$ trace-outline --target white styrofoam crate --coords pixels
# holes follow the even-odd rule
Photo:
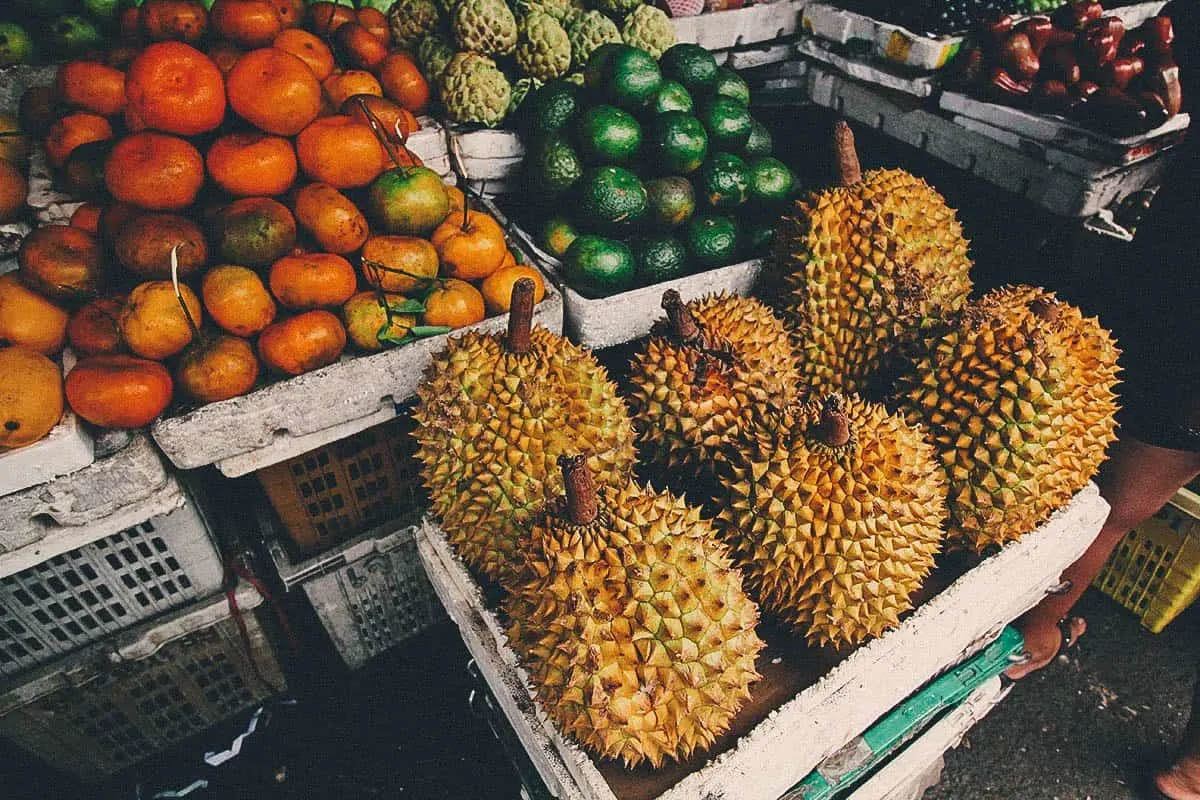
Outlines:
[[[93,439],[80,418],[64,403],[63,416],[46,437],[32,444],[17,449],[0,449],[0,498],[87,467],[94,459]],[[73,353],[68,349],[61,356],[64,377],[76,363]],[[7,549],[4,541],[18,537],[15,533],[0,528],[0,553]],[[0,511],[0,521],[4,517]]]
[[[466,328],[448,334],[427,338],[372,355],[346,356],[335,364],[286,380],[270,384],[248,394],[199,407],[179,415],[160,418],[150,429],[160,448],[178,468],[189,469],[214,464],[228,477],[237,477],[345,437],[393,417],[395,405],[414,395],[425,369],[450,336],[462,335]],[[533,322],[556,332],[562,331],[562,296],[549,284],[544,299],[534,307]],[[508,314],[491,317],[468,329],[490,332],[506,330]]]
[[[1,557],[0,564],[5,569],[0,578],[0,675],[14,675],[108,635],[219,591],[224,577],[224,564],[196,503],[171,478],[167,493],[156,498],[161,502],[178,504],[173,509],[110,529],[98,524],[61,532],[53,539]]]
[[[771,41],[793,35],[800,29],[801,13],[808,0],[778,0],[770,3],[761,3],[738,9],[675,18],[671,20],[675,30],[677,42],[696,43],[712,51]]]
[[[800,55],[826,63],[851,77],[918,97],[930,97],[935,91],[937,84],[935,78],[929,75],[912,75],[889,68],[885,65],[851,58],[834,51],[825,41],[812,37],[802,37],[795,45],[795,49]]]
[[[666,315],[661,305],[663,292],[674,288],[685,301],[709,294],[724,292],[746,296],[751,292],[763,267],[763,259],[753,259],[601,298],[586,298],[569,286],[561,279],[561,262],[537,246],[530,235],[509,223],[501,211],[489,201],[493,214],[524,240],[524,247],[536,256],[542,269],[555,280],[563,296],[564,310],[564,331],[568,338],[581,345],[596,349],[618,345],[648,334],[654,322]]]
[[[109,638],[20,677],[0,681],[0,734],[52,765],[91,783],[145,759],[285,690],[286,683],[275,652],[258,617],[261,596],[247,586],[234,595],[244,637],[227,596],[197,602],[166,617]]]
[[[947,36],[935,37],[915,33],[901,26],[885,22],[826,3],[810,3],[804,10],[802,27],[806,33],[844,45],[857,42],[864,46],[869,44],[876,57],[914,69],[930,71],[943,67],[956,55],[964,40],[964,36]]]
[[[475,192],[492,196],[505,193],[516,188],[525,153],[525,147],[520,137],[515,131],[499,129],[458,130],[451,128],[447,135],[450,158],[455,171]]]
[[[727,50],[713,55],[719,57],[724,56],[724,65],[736,70],[756,69],[789,61],[793,54],[793,43],[789,40]]]
[[[279,537],[268,532],[267,546],[281,581],[288,591],[302,588],[343,661],[353,669],[445,618],[445,612],[431,586],[416,551],[413,525],[398,527],[393,523],[389,526],[374,529],[342,545],[301,562],[293,561]],[[270,522],[264,519],[264,528],[270,531]]]
[[[405,146],[422,160],[425,166],[435,171],[445,180],[454,177],[447,147],[447,131],[434,117],[422,116],[417,119],[421,128],[407,138]]]
[[[859,648],[816,683],[785,702],[726,751],[712,757],[662,793],[655,800],[692,800],[703,797],[720,797],[724,800],[776,800],[819,764],[942,671],[979,651],[996,637],[1004,626],[1041,600],[1060,575],[1093,541],[1107,516],[1109,507],[1090,484],[1043,526],[986,559],[920,607],[899,626]],[[486,605],[479,588],[436,525],[427,520],[418,532],[418,548],[428,575],[467,647],[546,786],[561,800],[617,800],[593,757],[563,737],[537,707],[522,667],[506,642],[500,621]]]

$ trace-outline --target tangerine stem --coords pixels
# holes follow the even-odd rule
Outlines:
[[[178,275],[178,264],[177,251],[181,245],[177,244],[170,251],[171,273],[172,282],[176,296],[192,334],[193,339],[199,340],[200,336],[200,331],[182,295]]]
[[[368,107],[365,98],[359,96],[356,101],[363,113],[373,134],[385,149],[397,169],[404,169],[407,165],[402,162],[394,144],[383,129],[382,124],[374,113]],[[400,147],[409,158],[410,163],[415,163],[416,157],[402,142]]]

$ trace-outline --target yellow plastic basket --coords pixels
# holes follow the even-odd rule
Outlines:
[[[1186,489],[1181,489],[1158,514],[1127,534],[1118,545],[1093,583],[1097,588],[1140,617],[1142,625],[1157,634],[1193,602],[1200,592],[1200,495]]]

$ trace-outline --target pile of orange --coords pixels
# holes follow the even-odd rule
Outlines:
[[[82,357],[65,382],[65,399],[80,416],[100,426],[137,427],[153,421],[180,392],[193,402],[211,402],[249,392],[267,375],[294,376],[336,362],[349,345],[368,352],[481,321],[487,314],[506,312],[511,286],[527,275],[545,292],[537,271],[517,263],[496,220],[468,204],[404,146],[429,101],[429,88],[411,54],[391,47],[387,17],[373,9],[298,0],[215,0],[207,11],[202,0],[149,0],[121,15],[122,40],[108,51],[61,65],[53,90],[32,89],[22,101],[23,125],[41,137],[59,187],[86,201],[66,225],[39,228],[22,244],[17,278],[0,282],[0,338],[51,356],[68,343]],[[6,173],[0,161],[0,213]],[[0,418],[5,412],[4,387],[0,385]]]

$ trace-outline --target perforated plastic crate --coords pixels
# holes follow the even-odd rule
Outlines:
[[[413,526],[379,528],[369,532],[333,550],[302,562],[293,562],[278,537],[271,534],[268,520],[264,520],[267,532],[268,548],[281,580],[287,589],[302,588],[343,660],[352,669],[445,618],[445,612],[428,579],[416,550]]]
[[[1097,588],[1140,617],[1143,626],[1155,633],[1160,632],[1200,595],[1200,495],[1182,488],[1159,513],[1127,534],[1114,550],[1105,566],[1093,582]]]
[[[255,591],[245,587],[237,593],[238,608],[247,633],[243,639],[225,596],[199,602],[164,619],[115,636],[47,666],[26,677],[0,684],[0,734],[55,766],[86,781],[97,781],[202,731],[286,688],[275,652],[253,610],[262,602]]]
[[[32,566],[0,575],[0,676],[12,676],[101,638],[218,591],[223,581],[223,564],[207,526],[194,501],[182,492],[172,477],[169,489],[181,495],[178,508],[89,541],[81,546],[59,551]]]

